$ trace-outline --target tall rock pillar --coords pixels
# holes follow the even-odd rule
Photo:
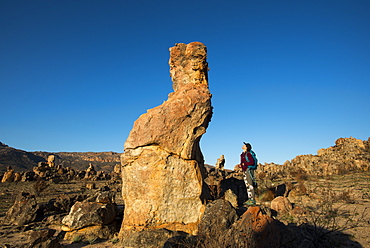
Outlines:
[[[121,157],[122,169],[122,193],[125,204],[124,217],[120,235],[131,231],[135,232],[146,229],[165,228],[178,231],[183,231],[195,234],[197,230],[197,226],[205,208],[205,201],[208,196],[208,191],[203,182],[204,176],[204,160],[199,144],[201,136],[205,133],[212,116],[211,95],[208,88],[208,79],[207,75],[208,67],[206,59],[207,55],[206,46],[198,41],[187,44],[178,43],[170,49],[170,73],[173,83],[174,92],[170,93],[168,99],[161,105],[149,110],[136,120],[124,146],[124,152]]]

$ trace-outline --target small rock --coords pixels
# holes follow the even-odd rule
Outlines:
[[[61,246],[58,241],[53,238],[54,233],[55,235],[56,230],[52,229],[41,229],[43,230],[32,231],[30,232],[29,237],[29,243],[27,247],[31,248],[36,247],[61,247]],[[51,244],[52,242],[53,246],[46,246],[46,244]],[[50,241],[53,240],[53,242]]]
[[[238,198],[233,192],[231,189],[229,189],[225,192],[224,197],[225,195],[225,200],[229,201],[234,208],[237,208],[238,206]]]
[[[1,182],[5,183],[3,182],[13,182],[15,177],[14,170],[11,169],[4,173],[4,175],[1,181]]]
[[[272,200],[271,204],[271,208],[279,213],[288,212],[292,210],[292,205],[288,198],[286,197],[279,196]]]

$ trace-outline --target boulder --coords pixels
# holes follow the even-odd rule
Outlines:
[[[27,224],[33,222],[36,218],[39,211],[39,207],[36,200],[35,196],[28,193],[23,192],[18,195],[17,196],[15,201],[12,207],[7,211],[5,216],[2,222],[2,224],[13,225],[17,225],[19,226]]]
[[[62,224],[66,226],[64,230],[73,230],[78,229],[89,226],[98,225],[105,225],[109,224],[113,222],[116,216],[116,204],[106,204],[95,202],[76,202],[72,207],[68,215],[63,218]]]
[[[29,248],[58,248],[62,247],[57,237],[53,237],[56,231],[57,230],[51,229],[43,229],[39,230],[31,230],[29,234],[29,237],[28,244],[24,247]]]
[[[229,202],[223,199],[219,199],[208,204],[207,205],[206,209],[199,225],[198,235],[202,237],[214,237],[216,240],[222,233],[226,232],[229,228],[238,218],[235,210]]]
[[[279,196],[275,198],[271,201],[271,209],[272,209],[279,213],[282,213],[291,211],[293,208],[291,203],[287,197]]]
[[[218,157],[215,167],[215,168],[219,170],[223,170],[224,169],[225,161],[224,155],[221,155],[219,159]]]
[[[205,176],[204,160],[199,145],[201,136],[205,133],[212,115],[211,96],[208,88],[207,75],[208,65],[206,61],[206,48],[201,42],[195,42],[188,44],[178,44],[170,50],[170,73],[172,77],[174,92],[169,95],[168,100],[161,105],[149,110],[137,119],[124,145],[124,152],[121,157],[122,187],[122,194],[125,205],[125,211],[121,231],[122,235],[125,231],[138,231],[148,228],[166,228],[171,230],[195,233],[205,207],[205,201],[209,196],[208,189],[203,181]]]
[[[167,229],[159,228],[161,229],[147,230],[143,230],[132,234],[123,239],[123,243],[124,247],[136,248],[140,248],[144,247],[147,248],[170,247],[179,247],[177,246],[168,246],[168,240],[173,237],[187,237],[186,233],[181,232],[173,231]]]
[[[15,173],[14,174],[14,182],[18,182],[22,180],[22,173],[17,172]]]
[[[121,174],[121,164],[116,164],[114,167],[114,168],[113,172],[117,174]]]
[[[66,213],[70,212],[71,208],[76,202],[85,200],[87,197],[87,195],[80,194],[74,195],[70,195],[62,194],[57,197],[57,198],[49,200],[50,201],[43,206],[44,214],[50,214],[55,213],[57,214],[62,213]]]
[[[15,170],[11,169],[7,171],[6,171],[3,176],[1,182],[13,182],[15,177],[14,171]]]
[[[56,165],[57,159],[55,155],[49,155],[47,159],[47,163],[50,168],[54,168]]]
[[[89,166],[86,171],[87,172],[96,172],[94,167],[91,162],[90,164],[89,162]]]
[[[91,190],[92,189],[96,189],[96,184],[92,182],[88,182],[90,183],[86,183],[85,186],[86,188]]]
[[[95,202],[107,204],[115,204],[115,192],[111,191],[110,192],[108,187],[107,191],[97,192],[96,194],[88,196],[86,200],[86,201],[93,202]],[[103,189],[108,186],[106,186],[101,189]]]
[[[253,207],[249,207],[247,210],[235,224],[228,230],[224,236],[224,241],[222,242],[220,247],[246,247],[251,248],[266,247],[273,248],[282,247],[284,237],[283,232],[285,228],[284,224],[280,223],[262,212],[261,208],[257,206]]]
[[[229,189],[225,192],[224,196],[225,200],[226,200],[235,208],[239,207],[238,206],[238,198],[235,194],[231,189]]]
[[[34,180],[35,174],[33,171],[29,171],[24,173],[23,174],[21,181],[23,182],[27,182],[32,181]]]

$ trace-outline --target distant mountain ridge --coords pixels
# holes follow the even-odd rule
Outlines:
[[[58,163],[62,164],[63,167],[70,167],[79,170],[86,170],[91,162],[97,170],[104,170],[108,172],[113,171],[115,165],[120,163],[120,157],[121,153],[111,152],[58,152],[54,153],[41,151],[29,152],[22,150],[10,147],[0,141],[0,172],[5,172],[8,166],[10,166],[17,172],[32,171],[32,168],[38,165],[39,162],[46,162],[49,155],[56,155],[59,161]]]

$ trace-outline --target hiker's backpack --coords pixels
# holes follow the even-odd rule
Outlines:
[[[249,166],[248,168],[252,170],[256,170],[258,165],[258,160],[254,151],[250,150],[249,152],[252,156],[254,160],[254,165]],[[246,158],[248,161],[247,157],[246,155]]]

